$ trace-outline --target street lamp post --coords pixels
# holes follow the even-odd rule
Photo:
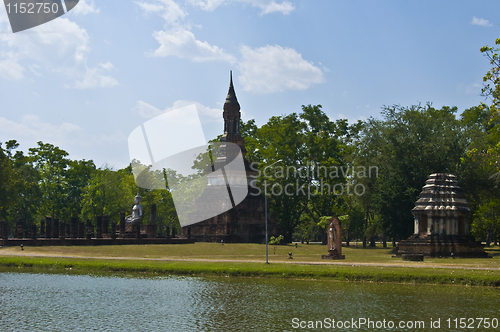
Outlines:
[[[267,188],[266,169],[270,167],[277,163],[282,161],[281,159],[264,168],[264,186],[265,192],[264,196],[265,200],[265,232],[266,252],[266,264],[269,264],[268,259],[268,227],[267,208]]]

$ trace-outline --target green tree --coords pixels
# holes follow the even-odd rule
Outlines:
[[[70,162],[67,152],[51,144],[39,141],[37,148],[29,148],[29,157],[34,167],[38,172],[40,176],[39,185],[43,195],[40,212],[44,215],[50,215],[56,218],[62,218],[66,213],[66,205],[65,204],[67,192],[65,191],[68,187],[66,180],[66,170]]]
[[[365,186],[367,193],[359,199],[365,211],[365,235],[372,236],[378,233],[397,239],[406,238],[412,233],[413,219],[411,211],[428,176],[433,173],[457,173],[460,163],[460,159],[466,151],[466,141],[462,134],[460,121],[455,118],[456,108],[444,107],[440,109],[434,109],[430,103],[425,106],[417,105],[406,107],[397,105],[384,107],[382,112],[383,120],[378,120],[371,118],[365,122],[357,147],[356,165],[378,165],[378,177],[356,179]]]

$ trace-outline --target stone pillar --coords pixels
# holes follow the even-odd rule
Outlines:
[[[86,225],[87,227],[86,236],[87,240],[89,240],[94,237],[94,229],[92,223],[90,219],[87,219]]]
[[[102,234],[105,235],[109,235],[109,216],[105,215],[106,216],[102,216]]]
[[[22,233],[24,232],[23,221],[20,219],[18,219],[16,223],[16,225],[15,238],[20,239],[22,239],[24,234]]]
[[[48,238],[52,238],[52,217],[50,216],[46,216],[45,231],[45,237]]]
[[[59,238],[62,239],[60,240],[65,239],[66,235],[66,223],[65,221],[61,221],[59,225]]]
[[[121,235],[125,234],[125,212],[120,212],[120,233]]]
[[[83,222],[79,222],[78,234],[78,238],[85,238],[86,236],[85,223]]]
[[[96,227],[96,238],[102,238],[102,216],[97,216]]]
[[[117,228],[116,222],[113,221],[111,225],[111,239],[115,240],[117,236],[116,232],[116,228]]]
[[[40,238],[45,238],[46,236],[46,231],[45,220],[43,219],[41,219],[40,224],[41,225],[40,228]]]
[[[154,203],[151,204],[150,219],[150,225],[155,225],[156,223],[156,204]]]
[[[73,240],[73,238],[77,238],[78,232],[78,221],[77,217],[73,217],[71,218],[70,231],[70,236]]]
[[[55,238],[59,238],[60,236],[60,230],[59,219],[54,219],[53,222],[53,237]]]

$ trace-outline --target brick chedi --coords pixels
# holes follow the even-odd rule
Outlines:
[[[406,240],[399,242],[398,257],[407,254],[421,254],[428,257],[444,257],[448,256],[459,257],[487,257],[482,245],[474,240],[469,233],[469,221],[471,212],[464,194],[459,186],[456,178],[453,174],[438,173],[431,174],[423,188],[412,212],[414,216],[414,234]]]
[[[208,187],[199,198],[195,200],[193,218],[199,220],[194,216],[201,215],[203,211],[213,209],[213,206],[228,204],[228,202],[220,199],[230,188],[225,183],[235,184],[248,187],[248,194],[238,205],[233,202],[233,207],[224,207],[220,210],[228,210],[214,217],[190,225],[182,228],[182,235],[192,237],[195,241],[208,242],[244,242],[263,243],[265,239],[265,228],[264,197],[257,188],[255,184],[258,174],[258,170],[253,168],[245,157],[246,153],[245,142],[240,132],[240,121],[241,117],[240,106],[236,97],[231,74],[229,89],[223,108],[224,132],[219,144],[216,157],[212,165],[207,168]],[[226,166],[240,153],[243,157],[244,167],[244,172],[228,171]],[[270,222],[269,229],[271,234],[276,234],[276,226]],[[224,177],[215,171],[225,168]]]

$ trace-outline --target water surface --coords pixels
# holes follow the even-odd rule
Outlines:
[[[167,277],[143,278],[132,277],[13,273],[0,273],[0,331],[288,331],[333,330],[327,326],[332,319],[353,322],[363,318],[374,322],[393,321],[396,325],[394,329],[359,326],[339,329],[345,331],[405,331],[430,330],[430,321],[441,319],[441,330],[456,331],[465,329],[448,328],[446,319],[450,318],[454,328],[453,318],[467,318],[486,317],[499,319],[500,293],[499,289],[452,286],[437,286],[290,280],[231,278]],[[424,329],[396,328],[399,321],[422,321],[426,324]],[[323,323],[323,328],[306,328],[310,321]],[[486,331],[475,323],[474,328],[469,330]],[[488,330],[499,331],[500,327]]]

